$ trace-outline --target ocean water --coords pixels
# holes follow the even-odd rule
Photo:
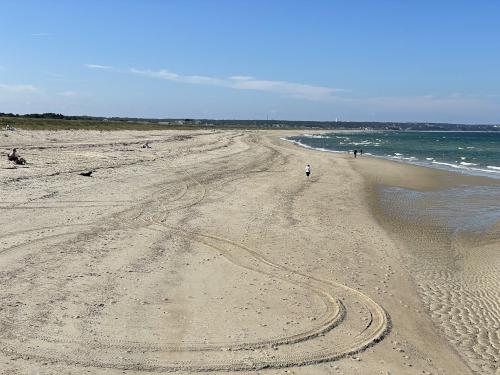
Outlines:
[[[442,169],[446,169],[469,174],[479,174],[500,178],[500,132],[425,132],[407,131],[403,132],[395,131],[332,133],[317,135],[305,135],[287,138],[291,141],[305,147],[334,152],[344,152],[362,149],[364,154],[400,161]]]

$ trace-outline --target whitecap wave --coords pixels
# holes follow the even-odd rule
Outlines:
[[[357,142],[351,142],[352,145],[368,145],[372,144],[372,142],[367,140],[363,140],[365,141]]]
[[[280,138],[280,140],[286,141],[297,145],[301,147],[318,151],[328,152],[335,153],[345,153],[345,151],[331,150],[332,149],[319,148],[310,146],[299,141],[285,138]]]
[[[316,134],[317,135],[309,134],[306,134],[302,135],[303,137],[310,138],[320,139],[329,138],[328,136]]]
[[[457,169],[463,168],[462,166],[450,163],[447,163],[434,161],[432,163],[434,164],[446,166],[454,168],[459,168]]]
[[[459,164],[466,166],[476,166],[479,164],[474,163],[462,162]]]

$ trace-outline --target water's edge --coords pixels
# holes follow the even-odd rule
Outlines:
[[[491,165],[479,166],[475,163],[469,162],[464,159],[459,162],[455,163],[435,159],[434,157],[427,157],[422,160],[412,156],[406,157],[401,149],[400,152],[394,152],[394,155],[382,155],[371,152],[366,152],[362,155],[376,158],[420,166],[462,174],[500,179],[500,167],[496,165]],[[330,138],[332,136],[339,138],[345,138],[352,133],[338,133],[326,132],[321,134],[304,134],[300,136],[288,137],[283,137],[279,139],[298,145],[298,146],[323,152],[340,153],[345,154],[350,152],[350,150],[342,149],[343,150],[326,147],[320,147],[304,143],[304,139],[316,140],[316,141]],[[365,133],[360,131],[355,133],[356,135],[367,134],[372,136],[378,134],[384,134],[381,132],[373,132]],[[369,144],[362,141],[353,144],[358,146],[358,149]]]

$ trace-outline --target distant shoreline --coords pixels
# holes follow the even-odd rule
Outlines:
[[[0,129],[8,125],[18,128],[38,130],[61,130],[82,129],[105,130],[159,130],[206,129],[247,129],[286,130],[322,130],[327,131],[350,130],[379,131],[483,131],[500,132],[500,124],[464,124],[417,122],[407,122],[333,121],[302,121],[280,120],[247,120],[189,119],[134,118],[124,117],[67,116],[53,113],[20,115],[9,113],[0,113]]]
[[[399,256],[410,271],[421,300],[436,326],[473,370],[482,373],[492,373],[493,365],[487,352],[496,343],[481,338],[495,332],[496,328],[487,315],[498,316],[496,304],[490,304],[489,299],[495,302],[498,298],[497,280],[498,248],[500,241],[500,223],[497,210],[494,221],[481,210],[480,205],[491,209],[497,205],[498,196],[487,193],[493,189],[498,194],[499,180],[482,176],[463,175],[455,172],[423,167],[403,162],[396,163],[382,158],[368,158],[359,162],[352,162],[353,168],[364,177],[369,205],[371,206],[374,217],[399,246]],[[482,295],[476,295],[472,290],[482,290]]]
[[[496,179],[500,179],[500,170],[497,166],[483,167],[468,163],[460,164],[451,163],[444,160],[425,160],[413,157],[403,157],[399,154],[392,156],[379,154],[375,154],[371,152],[363,153],[363,157],[373,157],[379,159],[393,161],[406,164],[445,171],[464,175],[479,176]],[[318,147],[304,143],[300,140],[283,137],[281,139],[307,149],[324,152],[328,152],[338,154],[347,154],[353,150],[339,150],[322,147]],[[360,133],[378,133],[399,132],[397,131],[381,131],[377,130],[369,131],[356,130],[348,131],[334,131],[315,132],[311,134],[304,133],[299,136],[307,138],[325,138],[321,135],[329,134]],[[451,133],[448,131],[404,131],[404,133]],[[469,132],[463,131],[451,131],[454,133],[486,133],[482,131],[473,131]]]

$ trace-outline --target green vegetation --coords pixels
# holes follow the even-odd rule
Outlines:
[[[41,130],[74,130],[78,129],[87,130],[100,130],[104,131],[123,130],[155,130],[178,129],[187,129],[200,128],[200,126],[174,125],[154,123],[150,122],[138,122],[116,121],[85,119],[61,119],[39,118],[17,117],[0,117],[0,128],[4,128],[8,125],[18,129]]]

